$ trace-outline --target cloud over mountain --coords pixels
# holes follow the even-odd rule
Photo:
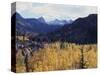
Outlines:
[[[73,20],[79,17],[84,17],[92,13],[97,13],[97,8],[94,6],[84,6],[70,5],[71,6],[67,5],[69,6],[65,5],[57,4],[52,4],[38,3],[32,3],[28,2],[30,3],[22,2],[23,3],[19,2],[21,3],[18,2],[16,8],[17,6],[17,11],[24,17],[28,18],[33,17],[37,18],[43,16],[47,21],[50,20],[57,18],[60,19],[67,19],[65,18],[69,19],[73,19]]]

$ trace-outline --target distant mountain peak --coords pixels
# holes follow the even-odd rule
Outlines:
[[[49,22],[48,23],[48,24],[57,25],[62,25],[69,24],[73,22],[72,20],[62,20],[56,19],[54,20],[53,20]]]
[[[39,21],[43,23],[45,23],[45,19],[43,17],[39,17],[38,20]]]

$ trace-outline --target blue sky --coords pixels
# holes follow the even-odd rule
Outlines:
[[[97,7],[93,6],[84,6],[70,5],[57,4],[53,4],[39,3],[24,2],[17,2],[16,5],[16,11],[21,14],[24,18],[38,18],[42,16],[44,17],[46,21],[48,21],[53,20],[57,18],[58,19],[62,19],[60,20],[64,19],[68,20],[71,19],[75,20],[76,19],[79,17],[84,17],[89,15],[90,14],[97,13]]]

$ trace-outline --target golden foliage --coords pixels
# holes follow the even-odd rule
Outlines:
[[[83,65],[84,63],[83,67],[86,68],[96,68],[97,66],[97,49],[96,44],[79,45],[77,45],[72,43],[68,43],[64,42],[65,43],[58,42],[54,42],[56,43],[45,44],[45,46],[42,50],[40,47],[40,49],[33,52],[32,55],[34,56],[30,57],[29,64],[28,64],[31,72],[32,71],[48,71],[59,70],[74,69],[81,69],[80,64],[81,66],[81,59],[82,55],[81,50],[83,50]],[[19,56],[17,52],[17,63],[18,61],[17,65],[18,65],[20,60],[21,60],[21,56],[23,60],[23,57],[20,55]],[[19,68],[22,73],[21,68],[22,70],[22,64],[21,66],[16,66],[18,71],[19,71]],[[18,53],[20,54],[20,53],[22,52]],[[24,67],[25,69],[25,66]]]

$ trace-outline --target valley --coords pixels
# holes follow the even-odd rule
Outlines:
[[[16,52],[16,67],[12,67],[17,70],[15,71],[18,72],[30,72],[51,71],[58,70],[77,69],[81,69],[96,68],[97,66],[97,14],[91,14],[86,17],[76,19],[74,22],[70,21],[70,23],[64,20],[60,21],[56,19],[57,20],[50,22],[52,23],[46,23],[45,19],[42,17],[41,17],[37,19],[34,18],[28,19],[21,17],[21,15],[17,13],[15,13],[12,17],[12,19],[16,19],[16,28],[16,38],[15,36],[16,44],[16,48],[15,46]],[[52,25],[47,25],[50,24]]]

